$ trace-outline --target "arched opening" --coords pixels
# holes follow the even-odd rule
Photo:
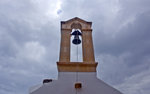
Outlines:
[[[74,38],[76,37],[72,35],[71,38],[71,42],[70,40],[71,44],[71,47],[70,45],[71,49],[71,57],[70,55],[71,62],[82,62],[83,61],[82,56],[82,36],[79,36],[79,38],[81,41],[81,43],[77,45],[76,46],[73,42]],[[74,31],[78,30],[81,34],[81,30],[79,29],[72,29],[71,35]]]

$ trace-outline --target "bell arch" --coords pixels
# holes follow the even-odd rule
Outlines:
[[[95,62],[94,51],[93,45],[92,34],[92,30],[91,28],[92,22],[88,22],[76,17],[72,19],[67,21],[62,21],[61,24],[61,38],[60,53],[59,62],[70,62],[70,40],[71,34],[70,36],[72,29],[80,29],[82,33],[82,48],[83,64],[84,62],[88,63],[92,63]]]

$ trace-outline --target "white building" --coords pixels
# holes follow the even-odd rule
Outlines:
[[[91,28],[92,22],[88,22],[76,17],[72,19],[67,21],[62,21],[61,24],[61,38],[60,55],[59,62],[57,62],[58,72],[58,80],[54,80],[48,79],[44,80],[43,84],[42,85],[38,85],[30,89],[30,94],[122,94],[122,93],[107,84],[101,80],[97,78],[96,73],[97,62],[95,62],[94,51],[93,47],[92,34],[92,30]],[[74,42],[72,42],[76,45],[78,45],[80,40],[78,39],[79,37],[77,36],[81,36],[82,38],[82,44],[83,62],[70,62],[70,38],[71,34],[75,36]],[[76,32],[77,28],[81,30],[81,32],[77,33]],[[74,34],[71,33],[72,29],[75,29]]]

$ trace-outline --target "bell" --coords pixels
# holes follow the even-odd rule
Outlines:
[[[73,44],[77,45],[81,43],[81,40],[79,38],[79,34],[81,37],[82,34],[77,30],[76,30],[70,35],[74,35],[74,39],[72,41]]]
[[[72,43],[77,45],[81,43],[81,40],[80,40],[78,35],[75,35],[73,41],[72,39]]]

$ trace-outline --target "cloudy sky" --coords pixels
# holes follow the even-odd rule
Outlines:
[[[93,37],[95,52],[95,56],[96,60],[99,64],[97,70],[97,76],[104,81],[112,86],[116,88],[125,94],[150,94],[150,27],[150,0],[0,0],[0,94],[28,94],[29,87],[42,83],[42,79],[48,78],[57,79],[57,68],[56,63],[59,57],[60,37],[60,21],[65,21],[70,19],[74,17],[79,17],[84,20],[93,22],[92,29],[93,27]]]

